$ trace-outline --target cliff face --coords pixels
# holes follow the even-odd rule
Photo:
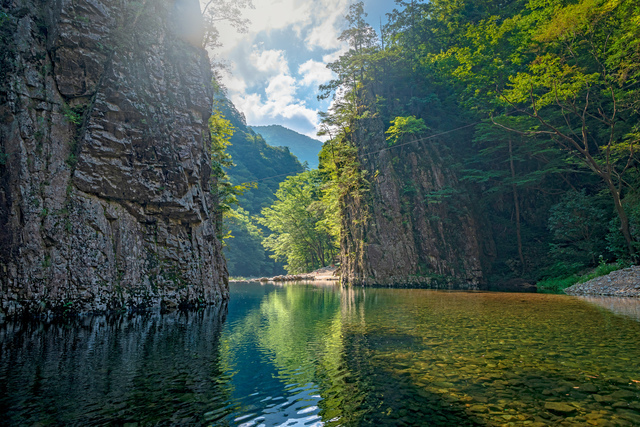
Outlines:
[[[483,258],[492,252],[492,244],[482,238],[480,221],[473,213],[471,202],[462,189],[453,171],[448,168],[436,141],[406,137],[401,146],[389,148],[385,137],[383,123],[378,119],[362,119],[356,127],[355,143],[364,179],[368,182],[361,194],[349,194],[342,202],[344,235],[341,244],[341,273],[344,282],[359,285],[420,285],[434,287],[476,288],[483,283]]]
[[[211,74],[207,53],[196,45],[199,38],[198,0],[160,0],[135,2],[107,0],[4,0],[1,8],[0,157],[0,283],[3,314],[10,315],[25,311],[71,310],[78,311],[103,310],[166,304],[209,302],[228,297],[227,270],[212,220],[216,205],[209,192],[211,184],[207,121],[212,109]]]

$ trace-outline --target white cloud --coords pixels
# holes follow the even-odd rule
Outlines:
[[[222,46],[214,52],[217,56],[231,61],[231,75],[225,74],[221,82],[226,86],[231,100],[245,115],[249,124],[257,125],[278,123],[310,136],[315,136],[315,129],[319,125],[318,108],[325,108],[315,101],[314,92],[318,85],[328,82],[333,78],[332,72],[326,68],[325,63],[337,59],[346,49],[337,39],[344,25],[344,19],[351,0],[254,0],[255,9],[246,10],[244,16],[251,21],[246,34],[239,34],[227,24],[221,22],[219,29]],[[287,35],[288,39],[283,40],[283,34]]]
[[[229,75],[224,75],[224,86],[231,92],[239,92],[241,93],[247,91],[247,86],[246,82],[242,79],[235,76]]]
[[[268,99],[274,103],[274,104],[284,106],[295,102],[296,86],[296,81],[292,76],[281,74],[270,80],[265,90]]]
[[[309,32],[305,40],[308,49],[312,50],[317,47],[327,50],[340,48],[341,44],[338,38],[342,31],[343,19],[347,12],[350,2],[349,0],[323,0],[318,2],[314,1],[314,18],[312,28]]]
[[[290,75],[280,74],[271,78],[265,90],[265,95],[241,93],[231,93],[230,97],[235,106],[245,114],[248,125],[266,125],[278,123],[310,136],[314,137],[319,124],[318,111],[308,107],[305,102],[296,98],[298,87],[295,79]]]
[[[311,1],[291,0],[257,0],[255,3],[255,9],[248,11],[247,17],[252,22],[250,31],[256,33],[278,29],[283,29],[290,26],[299,31],[311,22],[313,15],[311,10],[315,2]]]
[[[251,21],[246,34],[240,34],[232,26],[225,22],[220,22],[218,26],[222,47],[216,50],[216,54],[225,57],[227,53],[234,50],[242,43],[254,43],[257,35],[264,32],[269,33],[275,30],[280,30],[291,28],[300,37],[304,39],[308,49],[313,49],[317,47],[324,49],[332,49],[340,47],[340,43],[337,39],[341,32],[344,18],[348,11],[350,0],[254,0],[255,9],[244,9],[244,16]]]
[[[306,86],[315,86],[329,82],[334,76],[333,72],[327,68],[325,63],[312,60],[311,59],[299,66],[298,73],[303,76],[303,78],[300,84]]]
[[[283,50],[264,50],[260,52],[254,50],[250,56],[250,62],[256,69],[262,72],[274,72],[288,74],[289,72],[289,67]]]
[[[319,47],[325,50],[339,48],[341,43],[338,39],[339,33],[335,27],[335,23],[330,21],[325,21],[311,29],[305,40],[307,46],[310,50]]]
[[[247,33],[238,33],[229,23],[223,22],[218,24],[222,47],[215,52],[223,57],[229,52],[234,50],[242,43],[248,42],[253,44],[257,35],[263,32],[292,28],[299,36],[306,27],[312,25],[313,15],[312,11],[315,2],[306,0],[255,0],[255,9],[245,9],[242,15],[250,21]],[[344,1],[342,0],[329,0],[333,1]]]

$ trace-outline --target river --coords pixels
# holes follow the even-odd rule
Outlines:
[[[337,285],[281,284],[232,284],[230,303],[195,312],[154,313],[126,316],[90,316],[56,323],[8,322],[0,325],[0,425],[89,425],[340,426],[391,426],[580,425],[613,426],[640,425],[640,301],[634,300],[571,297],[558,295],[392,289],[342,289]]]

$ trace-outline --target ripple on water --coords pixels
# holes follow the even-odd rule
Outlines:
[[[331,286],[288,285],[279,287],[252,284],[233,288],[228,310],[220,308],[197,313],[82,319],[63,324],[0,324],[0,411],[5,425],[121,425],[133,422],[142,425],[388,426],[405,425],[452,426],[508,425],[513,426],[627,426],[640,425],[640,322],[636,320],[637,301],[589,300],[557,295],[478,293],[388,289],[343,289]]]

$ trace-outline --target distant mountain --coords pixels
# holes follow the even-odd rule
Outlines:
[[[318,155],[322,146],[322,142],[299,133],[279,125],[271,125],[267,126],[255,126],[249,127],[254,131],[260,134],[269,145],[273,146],[286,147],[302,162],[308,162],[309,167],[313,169],[318,167]]]

